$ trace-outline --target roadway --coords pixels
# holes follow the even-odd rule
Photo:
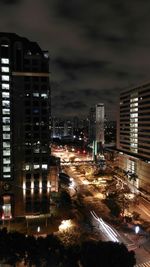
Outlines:
[[[117,228],[117,231],[110,223],[108,224],[104,219],[102,215],[100,218],[99,214],[105,213],[106,207],[102,204],[101,199],[101,194],[98,194],[97,189],[95,191],[95,187],[90,185],[86,179],[85,174],[81,173],[79,169],[75,166],[69,166],[63,167],[65,172],[67,173],[73,178],[75,189],[71,188],[70,190],[73,192],[72,196],[75,196],[77,193],[81,195],[83,199],[84,207],[88,213],[89,218],[93,226],[94,231],[96,231],[102,239],[106,241],[110,240],[116,242],[122,242],[130,249],[134,249],[136,254],[137,264],[141,264],[150,261],[150,255],[148,251],[143,248],[144,247],[139,248],[139,239],[133,234],[125,234],[122,230]],[[76,155],[74,152],[74,156],[77,156],[78,161],[84,161],[88,160],[86,155]],[[69,153],[61,152],[61,158],[64,161],[68,161]],[[142,199],[140,206],[139,207],[149,215],[149,212],[145,206]],[[84,162],[83,168],[84,170],[89,167],[89,163],[86,165]],[[96,196],[100,195],[100,197]]]

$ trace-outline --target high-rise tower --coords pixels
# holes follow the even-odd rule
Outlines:
[[[0,183],[0,211],[3,219],[13,216],[22,216],[26,214],[41,213],[46,212],[49,206],[48,200],[48,196],[50,188],[49,174],[50,136],[49,132],[50,106],[49,60],[48,52],[42,51],[38,44],[27,39],[12,33],[0,33],[0,120]]]
[[[96,105],[96,141],[98,145],[98,146],[100,150],[100,147],[104,145],[104,104],[102,103],[100,103]]]
[[[118,155],[118,166],[120,167],[129,173],[129,177],[132,182],[137,189],[141,188],[150,193],[150,183],[149,179],[150,167],[150,109],[150,83],[144,83],[129,89],[121,93],[120,98],[120,109],[118,121],[117,142],[117,147],[120,152]],[[133,174],[137,174],[137,178],[131,179]]]

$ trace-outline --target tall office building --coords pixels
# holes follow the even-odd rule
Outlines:
[[[50,135],[49,132],[50,106],[49,60],[48,51],[42,51],[38,44],[27,39],[12,33],[0,33],[0,87],[1,91],[0,102],[0,155],[0,212],[3,219],[30,214],[47,212],[49,205],[50,178],[49,173]]]
[[[100,103],[96,105],[96,140],[99,145],[100,146],[104,145],[104,120],[105,116],[104,111],[104,104],[102,103]]]
[[[89,142],[92,143],[93,143],[93,156],[96,160],[98,154],[102,154],[103,152],[103,148],[105,140],[104,131],[105,114],[104,105],[103,103],[99,103],[90,109],[88,120],[89,124],[88,130],[88,134]]]
[[[139,188],[139,187],[144,188],[147,190],[150,190],[149,174],[150,170],[150,164],[148,163],[150,160],[150,83],[146,83],[130,89],[125,92],[121,93],[120,100],[120,115],[118,119],[117,147],[122,153],[119,155],[120,165],[123,169],[132,173],[136,173],[138,176],[136,183],[136,187]]]

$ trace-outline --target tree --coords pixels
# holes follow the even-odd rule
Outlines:
[[[118,244],[120,243],[98,241],[99,242],[93,241],[88,241],[83,243],[81,248],[80,255],[80,261],[82,266],[85,267],[98,267],[102,266],[109,267],[132,267],[136,264],[135,255],[133,251],[129,252],[124,244]]]
[[[60,201],[60,206],[64,206],[63,207],[67,206],[67,207],[71,206],[72,203],[71,198],[68,192],[64,191],[61,191],[60,196],[59,203]]]
[[[129,177],[130,182],[131,181],[135,181],[134,182],[136,181],[138,177],[137,174],[133,173],[131,173]]]

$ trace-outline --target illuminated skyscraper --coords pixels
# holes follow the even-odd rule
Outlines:
[[[123,169],[131,174],[136,174],[138,178],[134,182],[135,187],[144,189],[149,192],[150,190],[149,174],[150,170],[150,108],[150,83],[145,83],[132,88],[126,91],[121,93],[120,100],[120,115],[118,119],[117,147],[120,151],[119,156],[119,166]]]
[[[102,103],[98,103],[100,104],[96,104],[94,108],[93,106],[90,110],[89,115],[89,127],[88,131],[89,135],[89,140],[92,144],[93,142],[93,157],[96,158],[97,156],[97,154],[99,154],[103,153],[103,148],[105,140],[104,133],[104,125],[105,117],[104,104]]]
[[[104,145],[104,120],[105,116],[104,111],[104,104],[102,103],[100,103],[96,105],[96,141],[99,147]]]
[[[2,218],[6,219],[12,216],[22,216],[26,214],[40,213],[47,212],[49,205],[49,199],[48,195],[50,188],[49,172],[50,138],[49,130],[50,108],[50,94],[49,71],[49,57],[47,52],[42,51],[38,44],[27,39],[12,33],[0,33],[0,87],[1,91],[0,104],[0,157],[0,210]]]
[[[133,155],[137,155],[145,158],[150,159],[150,134],[149,136],[150,128],[150,83],[140,86],[136,87],[128,91],[122,93],[120,99],[120,115],[118,131],[118,148],[124,151],[132,153]]]

